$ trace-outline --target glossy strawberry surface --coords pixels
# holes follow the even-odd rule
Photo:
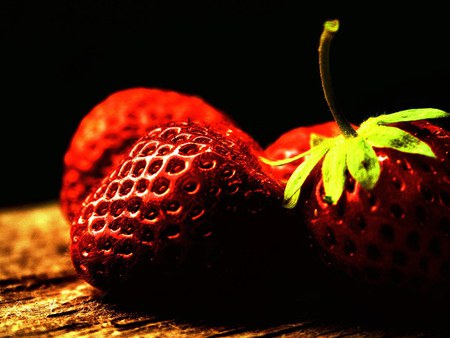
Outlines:
[[[280,271],[301,271],[292,269],[292,261],[300,258],[292,253],[301,250],[299,231],[301,227],[289,221],[286,211],[282,208],[283,190],[280,184],[265,173],[251,146],[231,132],[227,134],[203,124],[176,122],[157,127],[136,142],[117,168],[97,186],[97,190],[88,196],[78,217],[74,219],[71,229],[71,255],[73,263],[79,276],[95,287],[105,290],[130,288],[145,289],[150,293],[157,287],[176,286],[177,289],[187,285],[214,287],[214,283],[230,281],[229,288],[234,288],[236,283],[246,283],[248,276],[259,276],[262,282],[269,280],[283,280]]]
[[[95,184],[109,173],[110,169],[116,166],[122,158],[122,153],[136,140],[158,124],[173,121],[202,121],[207,123],[214,124],[223,129],[232,128],[235,132],[245,136],[232,122],[228,116],[213,107],[199,97],[162,89],[137,87],[118,91],[110,95],[94,107],[81,121],[72,138],[64,157],[64,169],[60,197],[62,209],[70,221],[77,212],[83,200]]]
[[[325,263],[335,271],[339,271],[373,285],[391,286],[422,291],[439,290],[447,293],[450,285],[450,166],[449,162],[450,142],[450,133],[444,129],[424,121],[398,123],[394,125],[427,143],[435,153],[436,158],[402,152],[387,148],[374,148],[381,167],[380,177],[374,188],[368,191],[352,178],[348,176],[343,195],[335,205],[326,202],[320,165],[315,168],[306,182],[302,192],[299,205],[306,218],[306,222],[315,247]]]

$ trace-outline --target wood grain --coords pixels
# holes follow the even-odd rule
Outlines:
[[[450,337],[450,331],[445,320],[438,320],[432,315],[424,320],[408,320],[408,318],[386,317],[382,313],[366,312],[357,308],[352,311],[341,311],[342,305],[323,298],[320,293],[301,291],[290,305],[275,307],[270,305],[256,308],[242,304],[224,309],[215,317],[210,310],[199,311],[188,304],[180,311],[169,311],[149,304],[145,307],[116,302],[77,278],[72,266],[68,252],[69,226],[63,217],[55,200],[47,203],[0,210],[0,337],[107,337],[115,335],[137,337]],[[444,308],[443,317],[447,318],[448,310]]]

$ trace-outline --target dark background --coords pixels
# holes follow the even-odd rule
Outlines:
[[[197,95],[234,117],[240,126],[265,146],[290,128],[331,119],[321,90],[318,67],[317,47],[324,20],[338,18],[341,22],[341,28],[332,45],[331,56],[332,78],[338,106],[352,122],[359,123],[370,115],[412,108],[433,107],[450,111],[450,72],[447,9],[422,4],[392,7],[366,1],[354,7],[330,6],[322,2],[280,1],[209,1],[202,3],[185,1],[181,4],[171,1],[42,1],[0,0],[1,150],[0,207],[33,203],[57,199],[60,187],[63,155],[78,124],[85,114],[108,95],[118,90],[139,86],[164,88]]]

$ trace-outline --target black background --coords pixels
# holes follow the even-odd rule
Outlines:
[[[238,124],[264,146],[275,140],[280,134],[292,128],[331,119],[320,86],[317,55],[319,37],[325,20],[339,18],[341,27],[333,42],[331,53],[332,78],[338,106],[352,122],[359,123],[370,115],[411,108],[434,107],[450,111],[450,68],[447,10],[427,4],[397,6],[397,10],[379,3],[365,1],[347,8],[337,4],[330,6],[323,2],[279,1],[209,1],[202,3],[185,1],[180,4],[172,1],[42,1],[0,0],[0,14],[1,148],[0,207],[18,205],[57,199],[60,187],[63,155],[78,124],[85,114],[108,95],[118,90],[140,86],[170,89],[199,96],[234,117]]]

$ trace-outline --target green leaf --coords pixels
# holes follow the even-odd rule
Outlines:
[[[380,175],[380,165],[376,154],[371,145],[366,142],[361,136],[346,140],[348,143],[347,166],[349,171],[356,181],[360,183],[363,188],[370,190],[376,185]]]
[[[262,162],[271,166],[281,166],[286,164],[291,163],[300,159],[310,154],[312,150],[313,149],[309,149],[309,150],[289,158],[278,160],[271,160],[261,156],[259,158]]]
[[[431,157],[436,157],[432,150],[427,144],[406,131],[395,127],[378,125],[370,129],[366,128],[359,133],[363,137],[374,147],[389,148],[395,149],[403,152],[423,155]]]
[[[324,141],[318,146],[312,149],[309,157],[305,159],[303,163],[297,167],[289,179],[286,186],[284,193],[284,208],[294,208],[297,204],[300,193],[301,187],[311,172],[317,164],[326,153],[330,146],[330,141]]]
[[[300,194],[300,190],[299,188],[287,201],[286,199],[283,205],[285,208],[290,209],[294,208],[297,205]]]
[[[346,159],[348,150],[347,141],[340,142],[333,145],[325,156],[322,166],[322,172],[325,194],[325,199],[330,203],[335,204],[339,199],[343,193],[346,179],[346,172],[347,166]]]
[[[324,140],[328,138],[326,137],[325,136],[313,133],[311,133],[310,138],[310,148],[312,148],[318,145],[324,141]]]
[[[390,114],[386,114],[380,115],[376,117],[371,117],[361,124],[361,128],[365,128],[367,124],[367,126],[393,124],[391,123],[414,121],[418,120],[431,119],[450,117],[450,114],[442,110],[433,108],[421,108],[417,109],[411,109],[405,110]]]

